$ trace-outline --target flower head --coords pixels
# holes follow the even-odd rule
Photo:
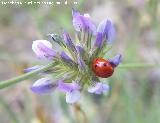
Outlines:
[[[108,48],[108,44],[111,44],[115,35],[115,30],[113,25],[111,21],[107,19],[103,20],[96,29],[96,26],[92,22],[90,18],[89,14],[80,14],[77,10],[73,9],[72,12],[73,21],[72,19],[73,26],[76,32],[76,38],[71,40],[71,38],[67,32],[63,31],[62,37],[54,33],[47,35],[51,39],[50,41],[44,40],[39,40],[33,41],[32,48],[37,57],[41,59],[46,59],[54,63],[54,67],[46,71],[41,74],[45,73],[45,75],[49,74],[49,77],[45,77],[37,80],[31,87],[31,90],[36,93],[44,94],[55,90],[65,93],[66,97],[66,102],[72,104],[78,102],[81,96],[81,92],[87,84],[89,93],[100,94],[104,92],[109,90],[109,85],[100,82],[100,77],[109,77],[113,74],[114,70],[118,65],[121,61],[121,54],[117,55],[112,58],[107,60],[103,59],[105,55]],[[29,72],[37,69],[43,67],[38,65],[25,69],[25,72]],[[57,43],[62,51],[58,51],[53,50],[52,45],[53,41]],[[105,76],[98,75],[97,73],[105,75]]]

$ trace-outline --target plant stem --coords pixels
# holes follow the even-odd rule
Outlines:
[[[55,66],[55,62],[51,62],[49,63],[43,67],[39,69],[33,71],[19,76],[8,80],[2,81],[0,83],[0,89],[2,89],[9,86],[17,83],[30,78],[33,77],[39,73],[43,72],[54,66]]]
[[[130,64],[121,64],[117,67],[120,68],[139,68],[152,67],[160,67],[160,65],[158,64],[152,64],[148,63],[144,64],[140,63],[132,63]]]

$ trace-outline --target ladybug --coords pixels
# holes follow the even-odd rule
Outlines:
[[[94,60],[93,58],[92,65],[92,69],[96,76],[104,78],[108,78],[108,77],[112,76],[113,72],[114,72],[114,68],[113,67],[109,62],[109,61],[102,58],[95,58]]]

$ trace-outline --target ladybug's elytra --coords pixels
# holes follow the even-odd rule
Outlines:
[[[112,76],[113,72],[114,72],[114,68],[113,67],[109,62],[109,61],[102,58],[97,58],[93,60],[92,63],[92,69],[96,76],[104,78],[108,78],[108,77]]]

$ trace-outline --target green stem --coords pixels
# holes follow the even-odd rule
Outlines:
[[[158,64],[153,64],[145,63],[147,64],[137,63],[132,63],[130,64],[121,64],[117,67],[120,68],[139,68],[152,67],[159,67],[160,65]]]
[[[33,71],[19,76],[8,80],[2,81],[0,83],[0,89],[2,89],[9,86],[17,83],[30,78],[33,77],[39,73],[43,72],[54,66],[55,66],[55,62],[52,62],[43,67],[39,69]]]

